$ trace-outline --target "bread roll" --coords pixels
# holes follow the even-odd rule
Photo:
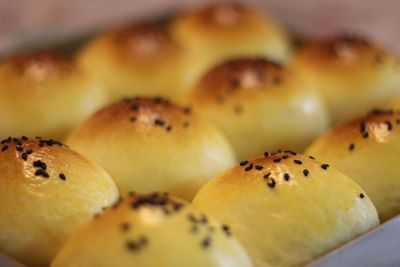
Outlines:
[[[292,64],[293,69],[302,77],[309,80],[313,83],[315,88],[324,98],[328,107],[333,123],[341,122],[359,115],[376,106],[389,100],[394,96],[400,96],[400,65],[397,57],[390,52],[366,41],[356,37],[340,36],[332,39],[311,42],[300,49],[298,53],[294,56]]]
[[[167,191],[186,199],[191,199],[197,190],[211,177],[235,163],[235,156],[229,143],[221,133],[189,108],[175,105],[161,98],[133,98],[117,102],[99,111],[84,122],[72,133],[67,142],[72,147],[104,167],[111,175],[116,182],[122,194],[132,191],[142,192]]]
[[[329,162],[351,178],[366,190],[377,209],[381,220],[384,221],[400,213],[400,159],[398,156],[400,152],[400,112],[396,112],[392,110],[387,110],[377,109],[364,116],[359,117],[337,126],[319,138],[307,149],[307,153],[314,155],[319,159]]]
[[[112,266],[173,267],[251,267],[252,265],[246,253],[231,233],[228,225],[221,225],[201,214],[193,210],[183,201],[160,193],[145,195],[133,195],[122,200],[77,231],[67,243],[53,262],[52,267],[85,266],[107,267]]]
[[[256,267],[276,266],[302,266],[339,245],[344,243],[376,226],[379,222],[376,210],[366,193],[354,182],[348,177],[326,164],[320,163],[310,158],[289,151],[271,154],[245,161],[214,178],[201,189],[193,200],[194,207],[224,223],[229,224],[234,234],[247,250]]]
[[[142,25],[136,25],[104,33],[95,38],[86,45],[80,54],[79,59],[83,67],[89,71],[99,80],[104,82],[108,90],[110,99],[117,100],[128,96],[162,96],[177,100],[181,99],[185,89],[183,85],[185,78],[184,67],[186,69],[183,50],[179,43],[170,35],[169,31],[165,26],[153,24],[144,24]]]
[[[22,138],[8,138],[2,141],[0,147],[0,250],[29,266],[48,266],[51,260],[74,230],[96,213],[100,211],[102,207],[114,202],[118,197],[118,192],[115,184],[107,173],[101,168],[80,155],[54,140]]]
[[[0,66],[0,137],[25,134],[35,136],[36,135],[62,139],[69,131],[73,127],[91,113],[105,103],[106,99],[104,89],[97,83],[70,58],[53,52],[47,51],[21,55],[5,60]]]
[[[267,57],[279,62],[286,61],[290,53],[290,41],[288,35],[285,30],[263,13],[252,8],[240,4],[230,3],[216,3],[208,6],[186,11],[180,14],[173,20],[171,28],[175,36],[183,45],[186,50],[188,61],[189,80],[193,83],[206,71],[215,65],[227,60],[238,57],[259,56]]]
[[[194,106],[225,133],[233,145],[239,158],[244,159],[261,154],[265,149],[270,150],[285,149],[302,150],[327,127],[328,123],[324,106],[318,95],[314,92],[310,91],[307,84],[302,82],[289,71],[279,65],[263,59],[239,59],[226,62],[217,66],[207,73],[194,88],[189,97],[189,102]]]

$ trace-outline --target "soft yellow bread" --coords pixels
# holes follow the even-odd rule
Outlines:
[[[186,199],[191,199],[197,190],[211,177],[235,163],[235,158],[232,148],[224,136],[208,122],[204,120],[189,108],[179,106],[161,98],[133,98],[114,103],[97,112],[77,128],[69,138],[67,142],[70,146],[101,165],[111,174],[122,194],[132,191],[141,192],[166,191]]]
[[[47,266],[73,231],[79,226],[104,207],[114,202],[118,197],[118,192],[115,184],[107,173],[101,168],[80,155],[54,140],[22,138],[8,138],[2,141],[0,147],[0,250],[29,266]]]
[[[291,65],[294,71],[298,73],[302,78],[310,80],[314,85],[315,90],[319,92],[324,98],[328,107],[333,123],[341,122],[359,115],[374,107],[387,101],[396,96],[400,96],[400,64],[397,57],[392,53],[386,50],[359,38],[353,37],[340,36],[333,39],[310,42],[302,47],[294,57]]]
[[[171,30],[176,37],[183,45],[186,50],[188,63],[189,80],[194,83],[203,73],[215,65],[232,58],[251,56],[261,56],[269,58],[279,62],[286,61],[289,56],[291,48],[290,40],[285,30],[261,12],[252,8],[233,3],[217,3],[208,6],[186,11],[176,16],[172,23]]]
[[[6,60],[0,64],[0,137],[25,134],[35,136],[37,135],[61,139],[78,123],[106,102],[104,89],[101,85],[93,80],[90,75],[77,66],[73,59],[53,52],[35,52],[28,54],[20,55]]]
[[[308,148],[306,153],[314,155],[319,159],[329,162],[341,171],[346,174],[361,186],[367,193],[376,207],[381,220],[384,221],[400,213],[400,159],[399,155],[400,151],[400,113],[392,110],[384,110],[378,109],[372,111],[367,115],[356,118],[335,127],[319,138]]]
[[[184,51],[177,41],[173,38],[166,27],[162,25],[152,24],[145,24],[143,25],[136,25],[104,33],[95,38],[86,45],[80,53],[79,60],[83,67],[89,71],[99,80],[104,82],[108,90],[110,99],[115,100],[123,97],[136,96],[162,96],[176,100],[180,100],[184,94],[185,87],[183,85],[185,78],[184,67],[185,69]]]
[[[188,101],[224,132],[233,145],[239,158],[244,159],[261,154],[265,150],[290,149],[300,151],[304,148],[327,127],[328,123],[324,105],[317,94],[309,89],[308,84],[302,82],[293,74],[281,66],[263,59],[237,59],[219,65],[209,71],[196,85],[190,95]]]
[[[218,176],[213,179],[200,190],[193,200],[194,207],[224,223],[229,224],[234,234],[247,250],[256,267],[276,266],[301,266],[341,244],[346,242],[379,224],[376,209],[364,191],[348,177],[326,164],[322,164],[308,157],[288,151],[270,154],[243,162]]]
[[[232,235],[228,226],[220,224],[202,214],[195,211],[184,202],[176,198],[160,193],[145,195],[132,195],[121,200],[81,228],[73,235],[63,248],[52,264],[51,267],[69,267],[86,266],[107,267],[111,266],[172,267],[251,267],[252,265],[245,251]]]

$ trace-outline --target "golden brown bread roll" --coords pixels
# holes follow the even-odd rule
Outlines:
[[[185,63],[183,50],[179,43],[171,36],[167,27],[155,24],[144,24],[142,25],[136,25],[104,33],[90,41],[83,49],[79,56],[79,60],[84,68],[91,72],[96,78],[104,82],[108,90],[110,98],[114,100],[124,97],[135,96],[162,96],[177,100],[181,99],[185,89],[183,83],[185,79],[184,74]]]
[[[105,206],[114,202],[118,197],[118,192],[115,184],[107,173],[101,168],[80,155],[54,140],[22,138],[8,138],[2,141],[0,147],[0,250],[29,266],[47,266],[69,236],[75,229]]]
[[[325,109],[320,99],[316,93],[309,90],[308,85],[302,82],[293,74],[281,66],[264,59],[239,59],[226,62],[210,70],[198,83],[194,88],[189,97],[189,102],[194,106],[225,133],[233,145],[239,158],[244,159],[260,154],[265,150],[276,150],[282,148],[286,149],[301,150],[306,146],[328,126]]]
[[[114,103],[97,112],[77,128],[69,138],[67,142],[70,146],[101,165],[111,174],[122,194],[132,191],[143,192],[166,191],[190,200],[200,186],[217,173],[229,167],[235,163],[235,157],[230,145],[221,132],[188,108],[179,106],[161,98],[133,98]]]
[[[400,213],[400,160],[399,156],[400,150],[400,112],[389,110],[375,109],[367,115],[359,117],[339,125],[320,137],[307,149],[307,153],[314,155],[319,159],[329,162],[351,178],[366,190],[377,209],[381,220],[384,221]]]
[[[188,61],[189,80],[193,83],[206,71],[215,65],[227,60],[238,57],[259,56],[267,57],[279,62],[283,62],[289,57],[290,51],[290,43],[288,35],[281,27],[260,11],[254,9],[240,4],[230,3],[217,3],[208,6],[186,11],[180,14],[173,20],[171,28],[175,36],[183,45],[186,50]]]
[[[322,164],[308,157],[288,151],[271,154],[245,161],[209,181],[198,193],[193,200],[194,207],[203,212],[230,226],[234,234],[247,250],[256,267],[276,266],[301,266],[341,244],[370,229],[379,223],[376,209],[364,191],[348,177],[326,164]]]
[[[0,136],[17,135],[25,134],[34,136],[38,135],[50,138],[63,138],[69,131],[73,127],[91,113],[105,103],[106,99],[103,88],[96,82],[69,57],[57,53],[46,51],[48,52],[35,52],[14,57],[4,61],[0,65]]]
[[[190,208],[184,201],[160,193],[145,195],[132,195],[120,201],[78,230],[67,243],[53,262],[52,267],[87,266],[106,267],[111,266],[172,267],[251,267],[252,265],[246,253],[237,241],[231,234],[228,225],[221,225]]]
[[[400,65],[397,57],[392,53],[357,37],[340,36],[336,38],[311,42],[303,46],[294,57],[292,63],[292,68],[303,78],[309,80],[313,83],[315,88],[324,98],[328,107],[333,123],[340,122],[361,114],[372,108],[389,100],[395,95],[400,96]]]

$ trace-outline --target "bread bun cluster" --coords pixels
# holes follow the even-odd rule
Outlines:
[[[400,62],[397,56],[391,52],[361,38],[352,36],[339,36],[331,39],[316,41],[311,41],[300,48],[291,61],[291,67],[298,75],[314,84],[314,88],[323,96],[332,119],[333,123],[343,122],[355,116],[358,116],[377,105],[384,103],[390,100],[395,96],[400,97]]]
[[[36,51],[7,58],[0,63],[0,136],[5,138],[0,144],[0,251],[28,266],[38,267],[117,266],[165,267],[237,267],[302,266],[346,243],[400,213],[400,162],[397,156],[400,150],[400,62],[395,53],[356,37],[339,36],[324,40],[304,40],[300,46],[294,46],[288,31],[265,14],[244,4],[218,3],[177,12],[167,19],[136,23],[100,32],[71,54],[62,54],[48,50]],[[361,115],[372,107],[378,107],[366,115]]]
[[[200,187],[212,177],[235,163],[235,156],[230,145],[221,132],[188,107],[180,106],[162,98],[133,98],[123,100],[110,105],[102,109],[83,122],[72,134],[67,141],[70,146],[105,168],[114,179],[123,195],[131,191],[146,193],[156,190],[169,192],[186,199],[190,200]]]
[[[239,159],[243,160],[261,154],[265,150],[289,149],[301,151],[316,137],[325,130],[329,123],[324,104],[318,94],[311,90],[310,86],[284,67],[268,60],[257,58],[241,59],[228,61],[211,69],[195,86],[189,96],[189,102],[207,118],[223,131],[232,143]]]
[[[227,266],[236,267],[251,267],[252,265],[245,251],[231,233],[228,225],[223,225],[194,210],[183,201],[163,193],[153,193],[151,194],[133,194],[119,201],[90,221],[78,230],[66,244],[60,253],[53,262],[51,267],[83,266],[96,266],[100,267],[117,266],[131,266],[152,267],[156,266],[171,267],[223,267]]]
[[[302,266],[321,255],[347,241],[365,232],[379,224],[376,209],[363,189],[345,175],[334,169],[328,164],[319,162],[311,158],[290,151],[271,153],[266,152],[263,156],[244,161],[219,175],[206,184],[197,194],[193,201],[194,206],[199,210],[231,226],[232,231],[242,243],[247,250],[253,261],[255,267],[274,266]]]
[[[107,173],[101,168],[57,141],[51,139],[33,138],[22,137],[18,138],[8,138],[1,141],[0,150],[0,250],[29,266],[47,266],[73,231],[105,206],[112,204],[119,196],[115,183]]]
[[[44,136],[48,138],[63,139],[76,124],[103,105],[107,100],[102,86],[85,71],[77,65],[74,59],[58,53],[49,51],[39,51],[8,58],[0,64],[0,134],[2,138],[12,135],[21,135]]]

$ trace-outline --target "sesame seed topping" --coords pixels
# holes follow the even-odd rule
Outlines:
[[[8,149],[8,145],[4,145],[1,150],[4,152],[5,151]]]
[[[246,173],[248,171],[250,171],[253,167],[253,163],[249,163],[251,164],[245,168]]]
[[[64,173],[60,173],[59,176],[60,179],[62,180],[66,180],[66,177]]]
[[[228,236],[232,235],[231,234],[230,227],[228,226],[229,225],[223,224],[221,227],[224,233]]]
[[[362,199],[365,197],[363,193],[360,193],[359,197]]]
[[[205,238],[202,242],[202,247],[206,249],[207,248],[211,245],[211,239],[209,238]]]
[[[41,176],[45,178],[49,178],[49,174],[44,170],[42,169],[37,169],[35,173],[35,176]]]
[[[22,153],[21,158],[25,161],[27,161],[28,155],[26,152],[24,153]]]
[[[302,164],[302,161],[300,160],[296,160],[298,159],[294,160],[294,163],[300,165]]]
[[[315,160],[315,157],[311,156],[309,156],[310,159]]]
[[[308,169],[304,169],[303,171],[303,175],[307,177],[309,174],[309,170]]]
[[[169,132],[172,130],[172,126],[170,125],[169,124],[166,128],[166,131]]]
[[[369,133],[367,132],[363,132],[362,135],[363,138],[368,138],[369,137]]]
[[[121,225],[121,230],[124,232],[126,232],[130,230],[131,226],[129,222],[123,222]]]
[[[270,178],[268,182],[267,183],[267,184],[270,188],[274,188],[276,184],[276,181],[272,178]]]
[[[268,179],[270,177],[271,173],[268,173],[263,176],[264,179]]]
[[[276,163],[277,163],[281,162],[281,158],[277,158],[272,161]]]
[[[22,150],[23,152],[23,147],[21,146],[16,146],[16,150],[21,152]]]
[[[289,155],[284,155],[283,154],[282,159],[285,159],[289,158]]]
[[[351,143],[348,148],[350,151],[354,150],[355,146],[354,143]]]
[[[385,121],[385,123],[387,126],[387,130],[390,131],[392,130],[392,125],[390,121]]]
[[[258,170],[262,170],[263,168],[263,166],[259,165],[255,165],[255,169]]]
[[[247,160],[240,162],[240,166],[244,166],[248,164],[250,162]]]
[[[42,160],[37,160],[33,162],[33,166],[36,167],[41,168],[39,169],[46,170],[47,168],[47,167],[46,163],[41,161]]]
[[[287,173],[285,173],[284,176],[285,181],[289,181],[290,179],[290,175]]]
[[[154,121],[154,124],[158,126],[164,126],[165,125],[165,121],[161,120],[160,118],[156,118]]]
[[[269,152],[264,152],[264,157],[268,158],[267,157],[269,156]]]
[[[327,170],[329,168],[329,164],[322,164],[321,167],[322,169]]]

